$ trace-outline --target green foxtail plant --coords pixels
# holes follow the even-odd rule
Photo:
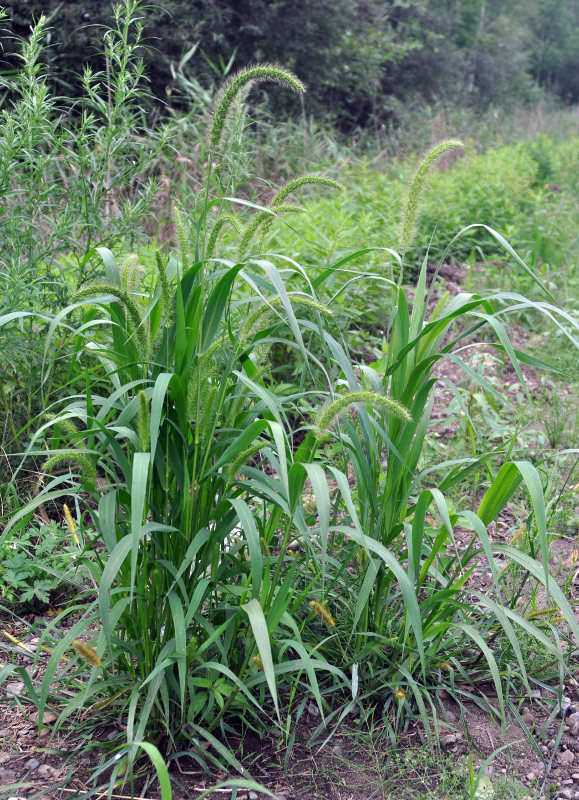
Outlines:
[[[301,83],[286,71],[266,66],[249,68],[231,80],[217,99],[209,136],[209,171],[198,217],[177,210],[178,257],[156,254],[151,272],[139,281],[138,258],[120,262],[109,248],[99,248],[105,280],[81,289],[66,308],[50,322],[45,349],[50,352],[59,334],[72,337],[84,388],[59,403],[57,414],[43,417],[24,455],[45,455],[46,486],[10,518],[2,537],[18,531],[44,501],[75,497],[80,532],[86,519],[96,528],[99,544],[89,565],[97,591],[66,608],[57,622],[71,622],[63,636],[53,620],[46,626],[33,659],[42,663],[42,684],[34,686],[26,669],[10,665],[0,670],[0,680],[17,672],[38,712],[39,728],[48,705],[60,709],[56,729],[90,708],[89,722],[123,719],[123,727],[105,755],[96,778],[110,768],[112,788],[143,749],[157,768],[158,758],[185,751],[205,769],[216,765],[248,774],[225,743],[235,718],[259,729],[284,729],[282,700],[293,720],[300,719],[310,695],[318,705],[322,725],[341,720],[350,710],[380,701],[399,725],[417,707],[427,728],[432,690],[445,685],[460,702],[464,686],[491,679],[504,717],[506,676],[516,672],[517,688],[529,689],[529,677],[516,632],[521,628],[562,662],[560,642],[502,598],[496,553],[520,564],[560,608],[570,633],[579,639],[579,628],[566,598],[547,571],[547,536],[541,483],[533,464],[509,461],[507,451],[430,466],[421,460],[432,411],[436,366],[447,358],[468,373],[462,345],[488,325],[524,385],[520,364],[526,357],[512,348],[502,319],[522,304],[551,318],[574,343],[578,325],[554,303],[530,302],[512,292],[486,298],[462,293],[429,309],[424,259],[411,312],[402,282],[386,281],[392,299],[387,353],[374,364],[356,364],[334,335],[332,310],[321,303],[304,267],[281,253],[282,269],[272,257],[231,260],[214,226],[230,212],[228,194],[214,192],[221,167],[218,156],[230,119],[251,81],[274,79],[301,92]],[[489,539],[487,527],[523,482],[532,500],[532,526],[541,560]],[[300,382],[286,398],[267,365],[268,349],[275,344],[294,349],[303,362]],[[455,512],[444,494],[477,471],[486,476],[488,487],[477,509]],[[309,367],[313,360],[327,381],[328,404],[312,412],[311,431],[291,429],[293,421],[318,392]],[[409,242],[430,157],[417,172],[407,208],[408,226],[400,247]],[[487,558],[494,585],[485,593],[465,584],[481,556]],[[282,187],[266,211],[278,214],[291,192],[312,180],[304,177]],[[456,548],[456,525],[473,531],[466,550]],[[502,663],[496,637],[508,644],[514,662]],[[319,337],[326,364],[307,347],[311,337]],[[89,665],[74,642],[85,641],[95,655]],[[309,291],[289,291],[288,273]],[[496,232],[509,256],[529,271]],[[506,461],[497,471],[492,459],[499,454]]]
[[[98,598],[80,600],[60,617],[76,619],[64,637],[56,642],[52,625],[47,626],[39,652],[46,672],[40,693],[31,694],[41,718],[48,703],[60,706],[59,727],[83,706],[126,717],[127,726],[104,763],[112,768],[112,783],[119,777],[119,761],[133,765],[143,741],[165,739],[165,754],[185,746],[204,767],[217,761],[201,744],[210,740],[219,754],[218,761],[247,775],[232,753],[214,737],[228,733],[231,717],[240,715],[258,725],[282,722],[277,681],[302,682],[304,668],[322,715],[321,678],[326,671],[347,688],[350,678],[328,663],[302,635],[302,614],[320,574],[318,568],[306,573],[288,551],[297,529],[305,541],[311,535],[299,501],[308,472],[301,464],[310,451],[293,452],[286,409],[267,373],[267,348],[280,339],[309,358],[300,330],[316,334],[315,325],[299,315],[332,315],[314,296],[286,291],[282,272],[272,262],[236,263],[221,257],[218,270],[202,258],[205,230],[176,211],[179,258],[156,253],[152,272],[142,277],[137,253],[118,260],[111,250],[99,247],[105,280],[81,288],[48,328],[47,353],[60,333],[72,336],[86,390],[61,401],[59,412],[45,417],[31,440],[26,456],[45,454],[46,485],[39,495],[13,516],[3,536],[23,525],[41,502],[75,496],[82,518],[91,519],[101,544],[90,567]],[[74,649],[79,637],[87,637],[95,655],[92,676],[86,679],[87,661]],[[57,668],[60,685],[85,685],[80,693],[66,699],[53,684]],[[209,243],[218,250],[218,235]]]

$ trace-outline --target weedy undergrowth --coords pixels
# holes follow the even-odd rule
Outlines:
[[[49,33],[48,20],[43,14],[33,26],[29,39],[22,41],[19,68],[1,79],[5,98],[0,114],[0,242],[0,316],[5,320],[0,332],[0,368],[5,379],[0,384],[0,445],[11,453],[23,448],[28,435],[28,422],[41,410],[54,388],[67,380],[67,370],[58,360],[49,374],[44,368],[42,344],[46,333],[41,314],[54,315],[68,300],[70,292],[97,274],[101,266],[96,247],[105,242],[112,248],[120,245],[131,249],[143,241],[142,225],[151,212],[156,191],[155,166],[170,137],[169,125],[149,125],[141,105],[148,92],[139,53],[143,45],[143,27],[140,15],[141,0],[124,0],[114,6],[114,25],[103,33],[102,71],[83,70],[81,96],[74,101],[56,97],[51,91],[41,56]],[[26,310],[34,313],[8,320],[4,315]],[[38,376],[43,371],[45,380],[39,387]]]
[[[323,564],[329,552],[343,569],[327,568],[325,599],[338,622],[323,651],[355,673],[359,694],[335,714],[340,719],[358,704],[364,708],[379,696],[393,733],[405,721],[411,706],[418,710],[428,730],[431,711],[436,717],[436,691],[443,685],[459,702],[476,682],[492,682],[500,717],[505,717],[505,674],[523,693],[530,690],[528,666],[518,641],[519,632],[534,638],[556,661],[565,662],[559,638],[540,617],[526,615],[522,587],[540,586],[565,623],[568,649],[578,628],[566,595],[548,573],[548,529],[541,477],[536,465],[528,461],[509,461],[511,443],[469,458],[454,458],[442,463],[425,463],[422,457],[436,390],[435,367],[448,358],[485,391],[498,394],[482,375],[472,370],[465,356],[470,348],[482,348],[484,327],[493,334],[487,342],[509,360],[524,390],[528,393],[520,364],[541,364],[512,347],[504,320],[523,307],[543,315],[564,333],[571,347],[579,346],[578,327],[498,233],[486,229],[512,259],[536,281],[548,300],[535,303],[515,293],[499,293],[486,297],[463,293],[430,304],[425,256],[409,309],[408,293],[401,280],[390,282],[391,306],[387,354],[374,363],[352,366],[347,352],[334,340],[330,345],[339,376],[323,409],[315,417],[310,435],[319,442],[334,438],[333,452],[342,453],[347,470],[327,463],[313,486],[320,518]],[[532,544],[527,551],[493,541],[486,530],[522,485],[531,502],[528,530]],[[425,173],[437,156],[458,142],[451,141],[429,150],[414,174],[418,186],[411,184],[401,227],[401,251],[406,251],[411,243]],[[476,507],[455,511],[445,497],[454,486],[467,485],[475,478],[487,487]],[[474,579],[482,560],[492,575],[492,587],[484,593]],[[509,563],[524,576],[516,592],[508,592]],[[328,500],[333,483],[339,497],[333,504],[343,514],[330,516]],[[466,546],[457,544],[456,529],[470,531]],[[355,403],[357,414],[342,413]]]
[[[287,182],[265,208],[233,197],[239,165],[226,159],[228,136],[239,142],[244,129],[242,97],[253,80],[272,80],[300,92],[303,86],[288,70],[266,64],[240,72],[218,95],[207,140],[209,150],[204,190],[194,210],[175,209],[179,255],[157,253],[153,269],[141,270],[137,253],[119,261],[111,249],[99,247],[105,280],[80,288],[69,305],[48,322],[47,354],[63,334],[70,339],[84,390],[61,400],[41,419],[24,456],[43,457],[46,484],[38,496],[12,515],[2,536],[15,535],[43,501],[63,504],[74,494],[79,508],[74,533],[94,526],[99,544],[87,564],[98,590],[91,602],[82,597],[59,616],[70,625],[63,637],[49,623],[33,659],[44,668],[37,685],[21,667],[3,667],[0,680],[18,671],[41,718],[49,705],[59,711],[55,729],[72,725],[78,734],[122,718],[123,728],[112,741],[99,743],[103,758],[90,791],[142,778],[144,793],[150,779],[136,758],[143,749],[157,769],[164,797],[171,793],[164,760],[189,758],[205,770],[225,766],[250,777],[227,742],[241,729],[276,730],[289,742],[310,698],[317,702],[323,730],[355,708],[380,705],[392,738],[418,710],[427,729],[436,713],[436,691],[445,686],[459,702],[478,683],[493,683],[498,714],[505,718],[507,693],[530,691],[530,678],[516,630],[534,638],[564,668],[559,635],[540,620],[524,617],[513,598],[506,598],[496,555],[520,565],[529,581],[541,584],[564,618],[568,644],[579,629],[566,597],[547,571],[547,529],[542,485],[534,464],[509,460],[509,449],[428,465],[422,458],[435,393],[437,364],[449,358],[469,375],[463,349],[487,327],[493,334],[492,345],[508,358],[524,388],[521,364],[531,360],[512,347],[503,318],[524,306],[545,316],[577,347],[578,326],[497,232],[482,227],[547,295],[543,303],[505,292],[485,297],[463,293],[430,305],[425,257],[411,307],[401,270],[415,230],[424,178],[438,155],[459,143],[446,141],[425,155],[410,186],[398,253],[389,251],[401,271],[397,279],[385,279],[392,306],[385,357],[372,364],[355,364],[333,327],[332,309],[319,302],[317,290],[343,260],[312,281],[291,255],[259,256],[259,235],[271,220],[296,208],[285,200],[304,184],[339,189],[339,183],[313,175]],[[486,528],[523,484],[531,501],[528,528],[541,559],[491,540]],[[270,372],[269,351],[275,343],[296,351],[301,366],[300,383],[282,391]],[[476,509],[450,510],[444,493],[478,473],[488,486]],[[494,583],[486,594],[467,582],[484,557]],[[324,375],[326,401],[307,424],[299,413],[320,394],[319,375]],[[222,246],[224,231],[239,238],[237,261]],[[466,548],[457,547],[457,526],[472,532]],[[249,221],[231,208],[235,202],[256,211]],[[18,312],[0,319],[1,324],[31,313]],[[488,391],[483,374],[471,375]]]
[[[305,680],[323,712],[318,676],[328,671],[339,685],[350,685],[345,673],[318,655],[316,646],[302,637],[303,620],[319,571],[315,559],[307,569],[287,554],[297,530],[309,536],[299,498],[310,467],[299,467],[305,454],[292,448],[286,410],[268,375],[268,348],[277,339],[298,350],[306,365],[309,357],[301,332],[306,328],[316,336],[316,326],[298,316],[302,309],[320,316],[331,314],[311,293],[287,293],[284,275],[273,263],[259,259],[237,263],[201,255],[208,249],[219,254],[219,236],[206,233],[207,208],[227,203],[210,192],[233,173],[210,160],[207,178],[207,207],[193,220],[182,210],[175,210],[180,250],[178,257],[157,253],[153,274],[146,275],[135,253],[120,262],[108,248],[99,248],[105,280],[79,288],[69,305],[50,321],[45,350],[49,352],[64,331],[77,355],[85,391],[58,402],[58,412],[45,416],[32,438],[15,477],[25,469],[28,456],[44,457],[45,488],[10,519],[2,536],[13,536],[43,501],[62,505],[72,494],[82,512],[72,524],[81,532],[90,520],[100,543],[88,565],[99,595],[90,603],[80,598],[59,615],[59,624],[70,619],[70,630],[56,640],[54,624],[46,626],[38,652],[44,668],[41,686],[26,685],[41,717],[48,705],[59,708],[56,728],[71,724],[79,709],[92,709],[90,725],[104,724],[111,714],[126,718],[126,730],[103,748],[104,763],[95,775],[95,791],[105,770],[111,786],[132,776],[135,759],[146,743],[161,749],[166,759],[186,756],[205,768],[225,764],[248,776],[226,743],[237,721],[257,729],[282,728],[278,681],[295,688]],[[286,185],[279,194],[294,192],[305,184],[339,185],[313,176]],[[259,68],[261,78],[283,74],[291,84],[297,82],[287,70]],[[256,74],[253,68],[237,80],[241,91]],[[217,98],[216,125],[227,118]],[[74,645],[81,637],[89,637],[91,651]],[[228,210],[220,219],[238,229]],[[80,688],[66,698],[62,686]],[[224,94],[225,101],[233,104],[238,94]]]

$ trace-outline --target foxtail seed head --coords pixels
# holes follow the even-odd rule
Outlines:
[[[102,666],[102,661],[94,649],[84,642],[80,640],[73,640],[72,645],[73,649],[83,658],[89,663],[94,666]]]
[[[145,321],[142,319],[138,304],[127,291],[111,284],[96,284],[84,288],[76,292],[73,299],[77,301],[83,301],[102,294],[104,295],[109,294],[115,297],[125,308],[126,312],[127,327],[130,333],[134,335],[136,341],[143,353],[147,353],[149,346],[148,330]]]
[[[336,624],[335,619],[323,603],[314,600],[309,603],[310,607],[315,614],[330,628],[334,628]]]
[[[225,226],[230,225],[239,234],[241,234],[241,227],[236,217],[230,214],[224,214],[215,223],[212,228],[207,241],[205,256],[208,260],[213,257],[217,243]]]
[[[69,530],[72,538],[75,544],[80,544],[80,540],[78,535],[76,532],[76,527],[71,513],[69,508],[67,504],[63,504],[63,511],[66,523]]]
[[[209,132],[209,149],[214,152],[219,149],[224,133],[226,125],[236,99],[241,92],[247,91],[252,84],[267,81],[277,83],[291,89],[296,92],[301,93],[305,92],[305,86],[293,73],[279,66],[265,64],[246,68],[242,70],[228,80],[217,94],[212,111],[212,120]]]
[[[405,407],[388,397],[371,391],[364,390],[349,392],[325,404],[317,416],[314,431],[316,438],[320,440],[325,439],[339,416],[348,409],[357,404],[368,405],[376,409],[383,410],[393,414],[406,421],[411,421],[412,417]]]
[[[142,452],[146,452],[149,450],[150,438],[150,421],[149,400],[145,391],[141,389],[138,394],[138,401],[137,424],[138,434]]]
[[[227,477],[228,481],[232,482],[243,465],[245,465],[253,456],[259,452],[269,444],[266,440],[256,442],[241,452],[231,464],[227,470]]]
[[[256,215],[250,224],[246,225],[238,250],[238,257],[241,261],[246,254],[247,250],[258,230],[261,228],[264,233],[274,221],[277,215],[284,213],[305,213],[305,208],[296,204],[284,204],[275,207],[275,214],[268,211],[263,211]]]
[[[47,419],[55,420],[57,425],[61,428],[61,430],[65,433],[74,441],[76,438],[79,432],[77,428],[70,418],[58,418],[54,415],[50,414],[46,414]]]
[[[343,185],[336,181],[322,176],[306,175],[291,180],[281,187],[274,197],[270,204],[270,208],[277,209],[291,193],[304,186],[308,185],[325,186],[340,191],[344,189]]]
[[[175,205],[173,209],[179,242],[181,259],[181,274],[184,275],[188,269],[188,240],[183,220],[179,208]]]
[[[158,249],[155,254],[157,269],[161,286],[161,293],[162,309],[165,322],[165,327],[169,326],[171,321],[173,306],[173,299],[169,279],[167,273],[166,265],[160,252]]]
[[[240,341],[245,344],[251,341],[260,328],[266,324],[269,317],[284,308],[281,296],[277,295],[275,297],[269,298],[267,302],[260,304],[247,318],[240,332]],[[289,297],[292,308],[297,308],[311,311],[319,313],[324,316],[332,316],[332,312],[328,307],[305,295],[291,294]]]
[[[50,473],[54,468],[66,463],[76,465],[83,476],[86,482],[92,486],[96,483],[96,469],[91,459],[83,453],[70,449],[72,450],[66,450],[51,457],[44,462],[43,468],[45,472]]]
[[[122,260],[120,267],[121,286],[126,291],[136,291],[139,287],[141,275],[141,270],[138,263],[138,255],[135,253],[131,253]]]
[[[452,149],[465,147],[463,142],[457,139],[447,139],[438,143],[427,151],[412,174],[404,203],[399,238],[399,249],[402,257],[411,245],[414,238],[421,208],[423,191],[428,173],[436,161],[445,153]]]

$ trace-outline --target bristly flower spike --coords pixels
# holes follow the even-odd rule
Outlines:
[[[218,150],[222,140],[227,121],[237,96],[243,91],[247,90],[253,83],[269,81],[283,85],[299,93],[305,92],[305,85],[290,71],[278,66],[266,64],[246,68],[242,70],[228,80],[217,94],[212,111],[212,121],[209,131],[209,149],[214,152]]]
[[[147,325],[142,317],[137,303],[128,292],[116,286],[109,284],[94,284],[79,290],[73,295],[73,300],[77,302],[89,301],[95,296],[109,294],[115,297],[124,307],[126,311],[127,327],[130,332],[134,337],[142,352],[147,354],[149,346],[149,338]]]
[[[409,184],[404,203],[399,236],[399,248],[402,258],[412,244],[415,235],[422,202],[422,197],[426,179],[431,168],[442,155],[450,150],[464,147],[463,142],[457,139],[447,139],[438,143],[428,150],[422,158],[413,173]]]
[[[71,534],[71,537],[75,544],[80,545],[80,540],[78,535],[76,532],[76,526],[69,508],[66,502],[63,506],[63,511],[66,523],[69,530]]]
[[[275,209],[280,206],[287,197],[292,193],[303,186],[311,185],[328,187],[340,191],[344,189],[343,185],[336,181],[323,176],[305,175],[291,180],[281,187],[274,197],[270,204],[270,208]]]
[[[328,627],[333,628],[337,625],[334,618],[327,608],[323,603],[314,600],[309,603],[311,609]]]
[[[295,204],[284,204],[272,207],[272,212],[268,211],[263,211],[256,215],[250,224],[246,226],[238,248],[238,259],[243,259],[251,242],[260,227],[264,235],[275,219],[277,215],[292,213],[305,213],[305,208]]]
[[[81,473],[84,479],[90,486],[94,486],[96,482],[96,468],[90,458],[85,454],[75,450],[72,449],[68,450],[64,450],[52,456],[45,461],[43,465],[43,470],[47,473],[51,473],[55,468],[65,464],[74,464]]]
[[[73,640],[72,645],[73,649],[83,658],[89,663],[94,666],[102,666],[102,660],[94,649],[86,643],[80,640]]]
[[[145,390],[140,390],[138,394],[137,428],[142,452],[146,452],[149,450],[150,442],[150,419],[149,400]]]
[[[230,214],[225,214],[218,219],[213,226],[209,235],[207,242],[205,257],[209,259],[213,257],[217,243],[225,226],[229,225],[235,230],[237,234],[241,234],[241,227],[236,217]]]
[[[173,300],[170,283],[168,278],[166,266],[165,262],[160,251],[157,249],[155,254],[157,269],[161,286],[161,298],[163,315],[165,320],[165,327],[169,327],[172,316],[173,308]]]
[[[181,274],[184,275],[188,269],[188,241],[184,222],[181,215],[180,209],[175,205],[173,209],[179,242],[181,259]]]
[[[329,431],[340,414],[356,404],[362,404],[391,413],[405,421],[411,421],[412,417],[409,412],[404,406],[388,397],[371,391],[362,390],[349,392],[324,405],[317,416],[314,431],[318,441],[326,438]]]

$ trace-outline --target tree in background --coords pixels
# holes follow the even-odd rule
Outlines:
[[[330,112],[337,124],[346,128],[383,122],[392,116],[392,109],[412,98],[439,99],[476,108],[533,98],[537,85],[560,96],[566,103],[579,100],[579,0],[317,0],[305,3],[291,0],[164,0],[162,6],[148,5],[141,9],[148,37],[148,50],[143,53],[153,95],[176,106],[180,98],[174,88],[172,66],[196,43],[198,48],[186,67],[203,86],[220,80],[225,65],[232,59],[236,69],[256,61],[280,62],[308,83],[308,103]],[[0,43],[4,52],[3,72],[10,69],[18,38],[28,34],[31,20],[47,12],[52,27],[45,59],[59,91],[73,96],[78,92],[78,66],[88,61],[95,70],[102,69],[98,56],[102,25],[111,21],[108,4],[97,0],[3,0],[9,16]],[[292,104],[290,111],[301,112],[298,102],[285,96],[271,102]]]
[[[579,103],[579,0],[529,0],[527,7],[528,27],[532,34],[530,46],[530,57],[532,74],[537,83],[559,96],[568,103]]]

